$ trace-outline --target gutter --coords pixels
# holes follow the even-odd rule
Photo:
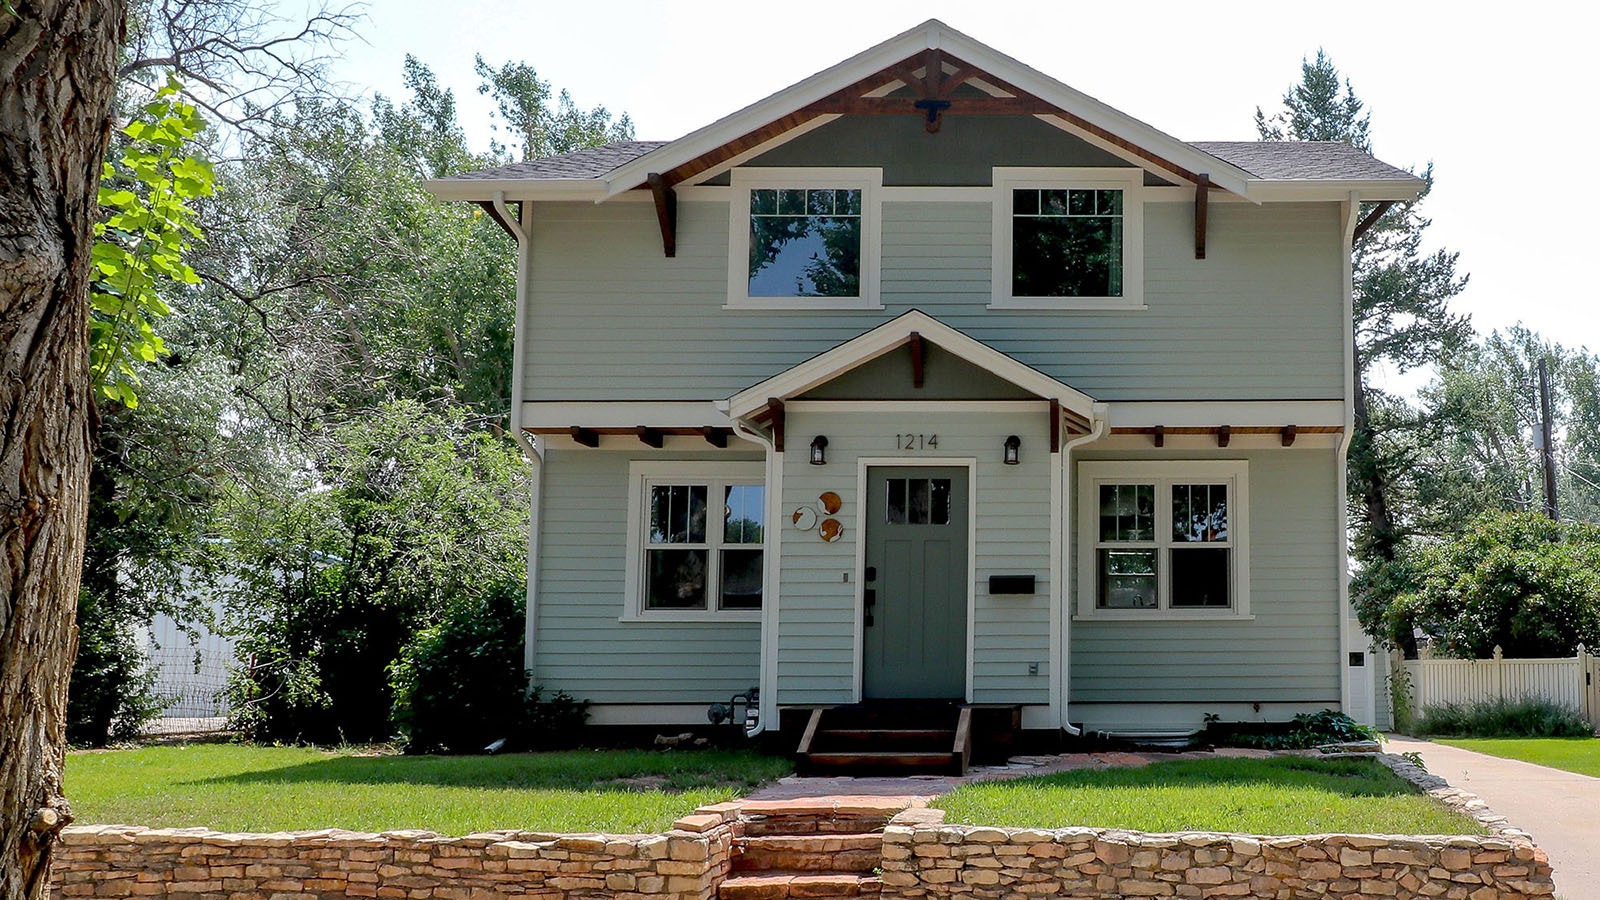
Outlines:
[[[1348,664],[1349,656],[1349,633],[1348,624],[1350,612],[1348,543],[1349,539],[1348,508],[1348,453],[1353,439],[1355,390],[1355,328],[1353,315],[1353,251],[1354,235],[1360,216],[1361,192],[1352,190],[1348,195],[1342,239],[1343,254],[1344,372],[1344,426],[1336,452],[1337,531],[1336,536],[1338,575],[1338,638],[1339,654],[1336,660],[1342,711],[1348,714],[1351,704]],[[1375,720],[1377,712],[1375,696],[1372,711]]]
[[[1061,450],[1063,470],[1062,495],[1056,499],[1063,507],[1063,551],[1059,571],[1053,574],[1061,588],[1061,606],[1062,626],[1060,630],[1061,650],[1061,672],[1057,674],[1062,686],[1060,712],[1062,729],[1074,737],[1082,736],[1082,730],[1070,724],[1069,709],[1070,683],[1070,624],[1075,606],[1065,589],[1070,582],[1065,573],[1071,569],[1073,517],[1071,513],[1072,484],[1072,452],[1076,447],[1097,441],[1106,433],[1109,416],[1109,404],[1095,403],[1092,429],[1089,433],[1063,443]]]
[[[777,712],[775,671],[769,679],[769,659],[776,661],[777,594],[782,528],[772,526],[781,521],[781,460],[773,442],[758,431],[749,427],[744,420],[729,416],[734,436],[762,447],[765,453],[765,473],[768,562],[763,568],[763,595],[759,660],[759,698],[754,722],[745,726],[746,737],[753,738],[765,732],[769,722],[776,722]],[[715,405],[723,412],[727,411],[726,401],[720,401]]]

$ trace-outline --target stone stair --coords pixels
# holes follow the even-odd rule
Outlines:
[[[744,801],[740,818],[743,834],[734,839],[729,877],[722,882],[717,893],[722,900],[786,900],[790,898],[841,898],[876,897],[881,887],[876,871],[882,863],[882,828],[910,803],[904,798],[813,798],[783,801]]]

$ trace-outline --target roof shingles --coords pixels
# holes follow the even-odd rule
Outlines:
[[[440,179],[444,181],[522,180],[565,180],[598,178],[615,169],[668,143],[664,141],[622,141],[550,157],[535,159],[493,168],[468,172]]]

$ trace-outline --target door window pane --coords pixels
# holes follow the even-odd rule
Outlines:
[[[764,485],[730,485],[725,488],[724,519],[724,542],[734,544],[759,544],[763,542],[764,498],[765,494]]]
[[[1187,547],[1175,548],[1170,551],[1171,569],[1171,607],[1176,608],[1225,608],[1229,606],[1230,562],[1231,549],[1223,548]]]
[[[1229,540],[1227,493],[1227,484],[1176,484],[1172,486],[1173,536],[1174,542],[1225,542]]]
[[[927,524],[942,525],[949,524],[951,512],[951,479],[912,478],[908,479],[887,479],[887,523],[892,524]]]
[[[726,549],[721,552],[721,581],[719,606],[723,609],[760,609],[762,601],[762,589],[763,551],[758,549]]]
[[[906,524],[907,518],[906,479],[888,479],[886,484],[887,488],[887,509],[886,520],[888,524]]]
[[[707,551],[702,549],[662,549],[647,551],[646,607],[650,609],[706,609]]]
[[[932,479],[930,483],[930,524],[941,525],[949,524],[950,520],[951,494],[951,479]]]
[[[1157,578],[1156,565],[1157,551],[1150,549],[1100,549],[1099,554],[1099,581],[1098,606],[1105,609],[1152,609],[1157,607]]]

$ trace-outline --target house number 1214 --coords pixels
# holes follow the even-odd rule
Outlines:
[[[937,434],[926,435],[920,434],[903,433],[896,435],[896,450],[914,450],[937,449],[939,438]]]

